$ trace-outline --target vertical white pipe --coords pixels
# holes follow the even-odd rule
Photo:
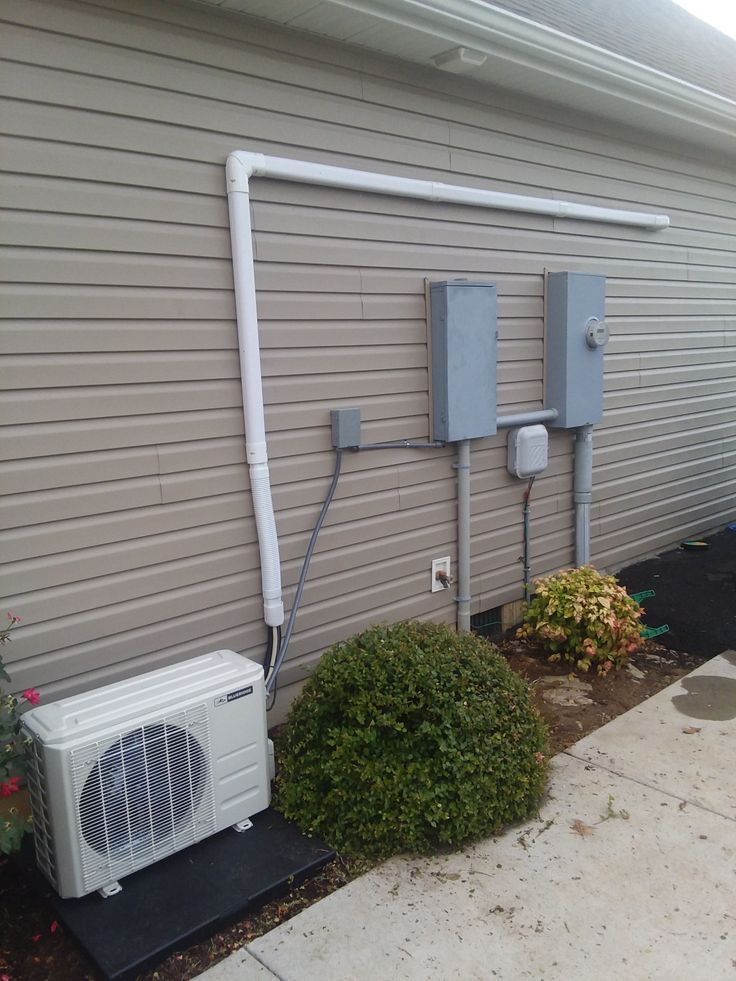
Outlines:
[[[228,160],[227,181],[232,253],[246,448],[246,459],[249,465],[250,484],[258,537],[260,555],[264,618],[268,626],[279,626],[284,622],[278,542],[272,502],[266,444],[257,312],[248,179],[248,171],[232,155]]]
[[[470,440],[464,440],[457,443],[457,461],[455,465],[457,472],[458,567],[457,574],[457,629],[461,632],[469,632],[471,624],[470,559],[470,509],[471,499],[470,476]]]
[[[593,478],[593,425],[585,425],[575,430],[574,447],[574,480],[573,491],[575,514],[575,566],[585,565],[590,562],[590,519]]]

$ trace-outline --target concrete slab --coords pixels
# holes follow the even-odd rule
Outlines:
[[[736,815],[732,773],[736,764],[736,654],[726,653],[553,759],[550,791],[538,818],[458,853],[425,859],[395,857],[249,945],[248,952],[280,981],[522,981],[586,981],[595,977],[613,981],[733,981],[736,977]],[[252,980],[232,958],[207,972],[207,981]],[[246,957],[244,971],[254,969]]]
[[[428,859],[399,858],[386,863],[251,944],[249,949],[283,981],[425,981],[429,979],[566,981],[595,978],[624,981],[689,977],[689,981],[734,980],[736,958],[735,847],[733,821],[699,808],[679,808],[677,799],[564,755],[554,759],[550,796],[538,819],[457,854]]]
[[[255,957],[246,950],[240,950],[198,976],[201,981],[271,981],[278,980],[274,974],[257,961]]]
[[[567,752],[577,758],[608,768],[616,773],[660,789],[678,798],[736,819],[736,698],[736,652],[728,651],[706,663],[679,681],[575,744]]]

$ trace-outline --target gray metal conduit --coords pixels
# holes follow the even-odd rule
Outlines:
[[[575,518],[574,560],[576,567],[590,563],[590,523],[593,475],[593,457],[592,452],[593,426],[589,424],[575,429],[574,446],[574,468],[573,491]],[[556,409],[547,409],[534,412],[499,417],[496,424],[499,429],[552,421],[559,417]]]
[[[575,512],[575,566],[585,565],[590,562],[590,518],[592,495],[593,465],[593,426],[589,424],[575,429],[574,446],[574,469],[573,492]]]
[[[471,549],[470,506],[471,498],[470,475],[471,466],[470,441],[457,442],[457,461],[453,465],[457,472],[457,511],[458,533],[457,592],[457,629],[462,632],[470,632],[471,622],[471,571],[470,567]],[[558,416],[558,411],[554,409],[543,409],[524,413],[497,417],[497,428],[502,429],[525,425],[554,421]]]
[[[457,581],[457,626],[459,631],[469,632],[471,619],[470,560],[470,500],[470,441],[462,441],[457,444],[457,461],[453,466],[457,471],[458,566]],[[574,445],[574,471],[573,490],[575,517],[574,561],[577,566],[588,564],[590,560],[590,518],[592,495],[593,454],[593,425],[585,425],[575,430]],[[556,409],[544,409],[526,413],[497,417],[497,429],[554,421],[559,415]]]
[[[457,443],[457,461],[453,466],[457,472],[457,502],[458,548],[457,595],[457,629],[461,632],[469,632],[471,625],[470,555],[470,504],[471,500],[470,479],[470,440],[464,440]]]
[[[530,425],[553,421],[557,419],[559,414],[556,409],[544,409],[515,415],[501,416],[497,418],[497,428],[499,429]]]

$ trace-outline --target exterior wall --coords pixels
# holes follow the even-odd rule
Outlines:
[[[612,340],[606,357],[606,420],[596,429],[592,556],[599,566],[614,568],[727,522],[736,508],[736,256],[732,162],[699,159],[696,149],[669,147],[503,94],[478,93],[473,84],[195,8],[132,0],[85,3],[0,0],[4,28],[2,173],[3,229],[2,559],[3,605],[25,619],[7,652],[15,686],[40,685],[50,698],[221,646],[260,656],[263,645],[258,554],[246,471],[224,177],[225,155],[238,148],[393,173],[671,214],[672,228],[656,232],[402,200],[254,179],[252,205],[269,447],[288,608],[304,549],[331,474],[329,409],[360,404],[366,441],[424,437],[429,433],[424,280],[466,275],[498,283],[501,413],[542,407],[543,270],[570,269],[606,274]],[[453,455],[451,449],[350,455],[317,549],[282,684],[300,681],[325,646],[372,622],[415,616],[454,620],[452,594],[429,592],[431,558],[456,551]],[[520,598],[521,486],[505,473],[505,435],[473,446],[473,613]],[[571,438],[552,434],[550,468],[534,487],[532,532],[535,575],[572,561]]]

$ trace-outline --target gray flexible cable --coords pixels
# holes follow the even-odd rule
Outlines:
[[[274,668],[266,682],[266,691],[269,695],[275,687],[280,669],[286,654],[293,630],[305,583],[310,563],[320,531],[335,493],[340,474],[342,457],[342,450],[336,447],[335,452],[336,456],[334,470],[331,483],[315,525],[308,545],[299,578],[287,625],[282,637]]]

